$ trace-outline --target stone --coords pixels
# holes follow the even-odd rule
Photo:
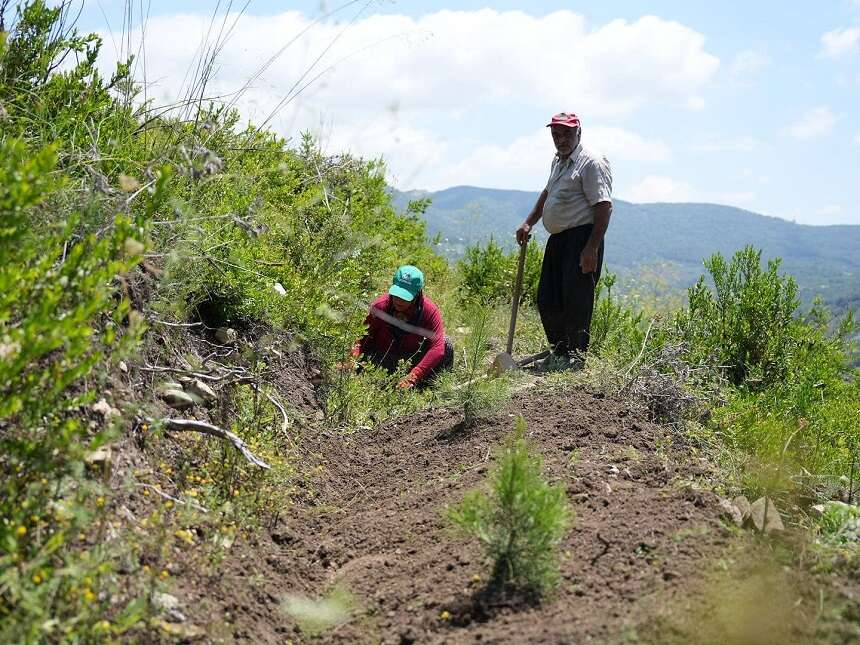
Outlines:
[[[114,408],[102,397],[98,402],[94,403],[91,407],[92,410],[100,414],[104,418],[106,419],[110,417],[120,415],[119,411]]]
[[[194,625],[178,624],[156,619],[151,622],[156,626],[169,635],[182,639],[188,640],[200,638],[206,635],[205,630],[200,627]]]
[[[282,284],[278,282],[275,282],[273,287],[275,292],[279,294],[281,296],[286,296],[286,291]]]
[[[128,367],[125,361],[120,360],[118,364],[119,369],[124,373],[128,373]]]
[[[730,521],[739,527],[743,525],[744,519],[742,512],[739,509],[734,503],[726,499],[721,499],[719,503],[720,513],[722,518]]]
[[[784,531],[784,526],[778,510],[771,499],[762,496],[751,505],[749,519],[757,531],[766,533]],[[767,507],[767,515],[765,518],[765,507]]]
[[[185,386],[185,391],[190,394],[195,395],[204,401],[209,402],[217,401],[218,396],[213,389],[201,380],[196,379]]]
[[[236,330],[226,327],[220,327],[215,332],[215,337],[218,342],[227,345],[233,344],[237,341],[238,337]]]
[[[152,603],[158,610],[166,611],[178,609],[180,605],[179,599],[169,593],[155,592],[152,595]]]
[[[174,381],[167,381],[159,384],[158,388],[159,392],[163,393],[172,390],[183,390],[183,386],[181,383]]]
[[[734,498],[732,502],[737,508],[741,513],[743,520],[746,521],[750,514],[751,505],[748,499],[745,496],[741,495]]]
[[[816,518],[821,518],[827,511],[840,510],[850,514],[852,510],[857,508],[856,506],[848,504],[847,503],[835,500],[831,500],[820,504],[815,505],[810,508],[810,514]]]
[[[195,406],[195,400],[188,394],[181,390],[174,389],[170,389],[163,392],[161,397],[169,407],[180,410]]]
[[[112,458],[112,451],[110,446],[102,446],[86,456],[85,463],[92,465],[109,465]]]

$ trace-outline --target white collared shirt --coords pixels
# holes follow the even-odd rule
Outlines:
[[[551,172],[546,188],[547,196],[543,209],[542,218],[544,226],[550,234],[558,233],[573,227],[593,223],[593,206],[600,202],[611,202],[612,176],[609,161],[603,156],[597,156],[579,144],[567,159],[560,159],[557,155],[552,163]]]

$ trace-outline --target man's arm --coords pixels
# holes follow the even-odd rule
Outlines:
[[[527,242],[532,228],[542,217],[543,208],[548,194],[545,188],[541,193],[534,207],[525,220],[516,231],[516,237],[518,244],[522,245]]]
[[[605,233],[608,228],[610,218],[612,210],[612,203],[608,201],[601,201],[593,206],[594,212],[594,220],[592,232],[588,241],[580,256],[580,265],[583,273],[593,273],[597,268],[599,247],[604,238]]]

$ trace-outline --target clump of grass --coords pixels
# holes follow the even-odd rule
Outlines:
[[[351,594],[343,588],[335,587],[324,597],[316,600],[300,595],[287,595],[282,604],[282,609],[295,620],[299,628],[303,633],[314,636],[343,623],[347,621],[353,612],[355,601]]]
[[[456,506],[449,511],[449,518],[457,528],[481,542],[486,554],[493,564],[491,584],[501,589],[512,588],[541,596],[555,586],[559,579],[559,544],[574,517],[567,503],[564,488],[560,485],[551,485],[541,475],[543,459],[529,444],[525,438],[526,422],[519,416],[514,431],[506,439],[498,455],[497,463],[489,475],[489,491],[479,490],[472,491]]]

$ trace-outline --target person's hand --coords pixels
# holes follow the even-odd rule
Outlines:
[[[354,370],[356,366],[354,360],[349,360],[336,363],[336,370],[343,372],[350,372]]]
[[[586,274],[592,273],[597,270],[598,260],[598,250],[590,245],[586,245],[580,256],[580,266],[583,273]]]
[[[516,239],[518,244],[521,245],[525,244],[529,239],[532,227],[527,221],[524,221],[516,231]]]
[[[397,385],[397,389],[410,389],[414,387],[414,383],[408,376],[400,381]]]

